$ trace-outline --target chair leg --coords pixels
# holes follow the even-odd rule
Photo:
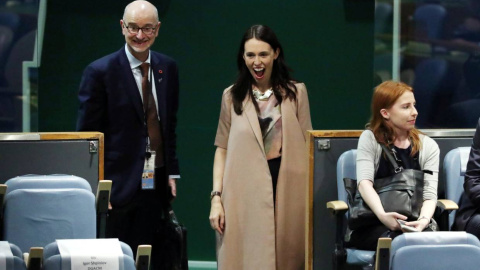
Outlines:
[[[336,244],[336,246],[334,251],[332,254],[333,270],[337,270],[342,268],[340,267],[345,263],[346,259],[347,256],[346,251],[343,246],[343,245]]]
[[[344,245],[344,236],[343,223],[344,215],[345,214],[341,213],[336,215],[336,223],[337,225],[336,230],[336,234],[335,249],[332,255],[333,267],[334,270],[336,270],[340,269],[342,265],[346,262],[347,254]]]
[[[449,215],[451,211],[447,210],[445,210],[438,216],[440,216],[439,221],[439,226],[441,231],[450,231],[449,222]]]

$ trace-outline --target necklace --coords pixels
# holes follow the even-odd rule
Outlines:
[[[271,89],[269,89],[263,93],[262,93],[258,90],[254,89],[252,90],[254,95],[257,100],[262,101],[268,100],[271,95],[273,94],[273,90]]]

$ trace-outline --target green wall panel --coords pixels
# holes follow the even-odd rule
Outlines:
[[[236,54],[242,34],[252,24],[266,24],[275,30],[284,48],[288,65],[294,70],[293,77],[306,83],[308,89],[314,129],[361,129],[368,119],[373,77],[373,19],[346,17],[344,2],[338,0],[258,1],[208,1],[185,0],[181,1],[152,1],[159,8],[162,24],[154,49],[169,55],[178,61],[180,72],[180,104],[178,128],[178,149],[182,178],[179,182],[179,197],[174,205],[179,219],[188,226],[189,260],[215,260],[215,238],[208,221],[210,205],[208,196],[212,185],[213,144],[219,115],[222,90],[234,81],[236,73]],[[66,1],[50,0],[48,5],[42,61],[39,73],[39,131],[71,131],[75,129],[78,102],[76,97],[83,69],[93,60],[121,48],[124,44],[119,22],[125,6],[129,1],[103,0]],[[373,0],[362,0],[362,6],[373,10]]]

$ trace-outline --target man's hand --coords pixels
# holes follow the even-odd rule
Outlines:
[[[169,178],[168,183],[168,184],[171,189],[172,194],[173,198],[174,199],[175,199],[177,195],[176,184],[176,179],[174,178]]]

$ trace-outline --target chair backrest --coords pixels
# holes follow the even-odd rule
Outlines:
[[[73,181],[69,179],[65,181],[64,185],[54,186],[48,186],[58,181],[24,179],[25,185],[22,189],[20,181],[23,179],[13,179],[6,182],[13,186],[11,190],[8,186],[5,198],[4,223],[4,236],[5,240],[17,244],[23,252],[28,252],[30,247],[43,247],[57,239],[81,239],[96,238],[96,214],[95,197],[91,191],[90,186],[86,180],[80,178]],[[73,183],[77,181],[85,181],[87,188],[78,188],[78,184],[73,184],[71,189],[66,183]],[[40,179],[45,176],[39,176]],[[44,188],[40,188],[43,184]]]
[[[416,8],[413,17],[417,28],[419,27],[426,32],[428,39],[438,39],[442,38],[444,23],[447,13],[446,9],[442,6],[438,4],[425,4]]]
[[[480,115],[480,101],[479,97],[474,99],[471,99],[458,102],[450,105],[446,112],[446,117],[442,120],[456,126],[454,128],[475,128],[478,122]]]
[[[11,50],[5,64],[5,77],[8,83],[8,91],[17,93],[22,94],[22,66],[24,61],[32,61],[33,59],[35,47],[35,43],[37,32],[34,30],[29,32],[19,39],[19,40],[12,44]]]
[[[0,11],[0,25],[9,27],[13,32],[17,31],[17,30],[20,25],[20,17],[17,13],[11,12],[6,12],[2,11],[1,13]]]
[[[460,147],[449,151],[446,155],[444,159],[443,166],[443,176],[445,180],[445,197],[450,200],[458,204],[459,204],[461,196],[464,191],[463,187],[464,181],[464,177],[469,156],[470,151],[471,147]],[[449,230],[453,223],[456,211],[454,210],[449,214],[448,221]]]
[[[19,247],[16,245],[12,243],[9,243],[10,249],[13,255],[13,256],[17,257],[22,258],[23,261],[23,254]]]
[[[337,187],[338,199],[343,201],[348,204],[347,198],[347,194],[344,185],[343,178],[347,178],[356,179],[356,149],[352,149],[345,152],[340,156],[337,162]]]
[[[61,254],[60,253],[57,242],[55,241],[51,243],[44,247],[43,255],[43,259],[46,260],[51,257],[57,255]],[[123,254],[130,257],[134,259],[133,251],[132,250],[129,245],[121,241],[119,241]]]
[[[0,25],[0,69],[3,69],[3,66],[6,60],[6,54],[9,50],[12,44],[13,39],[14,35],[12,29],[6,26]],[[1,75],[3,76],[3,74],[0,74]]]
[[[477,269],[480,264],[480,241],[474,236],[465,232],[447,232],[433,232],[405,233],[395,238],[392,242],[390,254],[390,269],[426,269],[446,270],[449,269]]]
[[[380,34],[391,32],[391,27],[393,23],[393,8],[391,4],[390,3],[380,2],[376,2],[375,5],[375,23],[374,30],[375,28],[375,33]]]
[[[74,188],[83,189],[87,191],[92,192],[90,184],[83,178],[77,176],[71,175],[60,174],[42,175],[38,175],[30,174],[28,175],[19,176],[9,179],[4,183],[8,186],[7,193],[11,192],[18,189],[34,189],[57,188]]]
[[[27,270],[26,265],[24,261],[21,257],[14,256],[14,268],[12,269],[17,270]],[[8,268],[7,270],[9,270]]]
[[[0,253],[2,258],[3,258],[0,262],[0,269],[13,270],[26,270],[26,265],[23,259],[23,255],[20,249],[15,244],[9,243],[6,241],[0,241]]]
[[[43,266],[43,270],[61,270],[66,269],[62,267],[62,259],[61,255],[58,254],[50,257],[44,261]],[[123,258],[123,264],[124,270],[136,270],[135,262],[132,257],[124,255]]]

